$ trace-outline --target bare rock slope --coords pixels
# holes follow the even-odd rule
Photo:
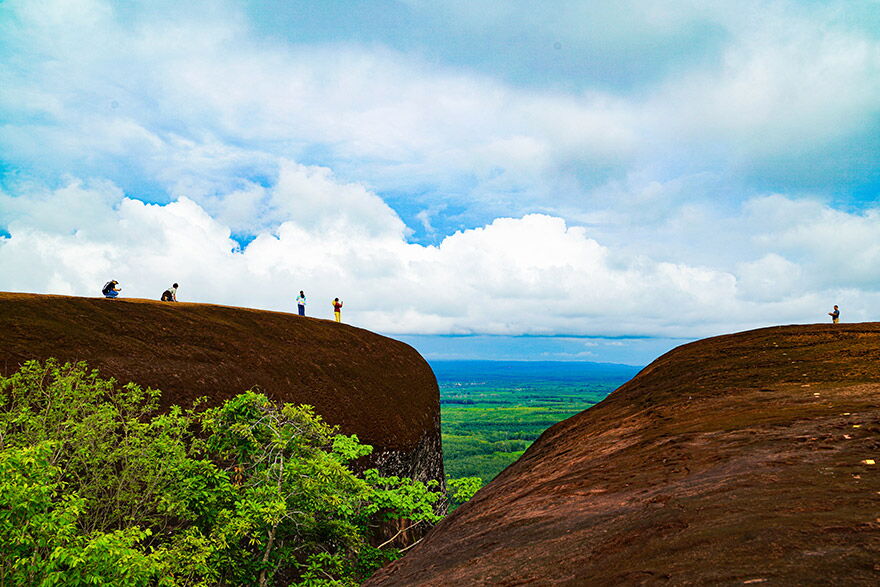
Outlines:
[[[661,357],[600,404],[549,429],[523,457],[437,527],[403,559],[377,573],[368,585],[581,585],[666,584],[875,585],[880,583],[880,324],[780,326],[686,344]]]
[[[165,303],[132,299],[107,299],[0,293],[0,369],[5,374],[15,371],[24,360],[53,357],[68,361],[85,360],[105,376],[163,390],[162,403],[188,405],[202,395],[214,404],[253,387],[280,401],[310,404],[330,423],[376,447],[373,460],[385,473],[425,479],[443,479],[439,421],[439,394],[435,376],[423,358],[407,344],[349,325],[288,314],[205,304]]]

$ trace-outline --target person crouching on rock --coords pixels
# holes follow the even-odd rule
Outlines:
[[[343,306],[343,301],[342,303],[337,296],[332,303],[334,310],[334,317],[336,322],[341,322],[341,310]]]
[[[179,286],[176,282],[172,286],[164,291],[160,299],[161,301],[166,302],[177,302],[176,293]]]
[[[828,313],[828,315],[832,317],[832,322],[835,324],[839,323],[839,316],[840,312],[838,306],[834,304],[834,308],[833,311]]]
[[[117,294],[122,291],[122,288],[118,287],[118,281],[112,280],[103,285],[102,292],[105,298],[115,298],[119,295]]]

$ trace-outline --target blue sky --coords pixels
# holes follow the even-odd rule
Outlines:
[[[646,362],[664,350],[695,338],[773,324],[822,321],[833,303],[841,304],[844,320],[875,320],[880,294],[880,131],[880,6],[877,2],[626,0],[616,2],[420,1],[110,2],[95,0],[40,2],[0,1],[0,290],[89,295],[110,277],[123,282],[127,296],[152,297],[176,280],[183,299],[288,310],[299,288],[308,291],[311,315],[329,318],[331,298],[346,300],[346,321],[408,340],[430,357]]]

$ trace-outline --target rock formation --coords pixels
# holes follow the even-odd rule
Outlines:
[[[24,360],[53,357],[66,361],[86,361],[103,375],[123,383],[131,381],[162,390],[163,407],[173,404],[187,405],[202,395],[214,404],[254,387],[278,401],[308,404],[344,434],[357,434],[361,441],[375,446],[371,463],[386,473],[423,479],[443,480],[438,387],[430,367],[414,349],[403,343],[352,326],[289,314],[204,304],[167,303],[130,299],[108,299],[0,293],[0,370],[5,374],[15,371]]]
[[[654,362],[600,404],[549,429],[520,459],[438,526],[403,559],[379,571],[367,585],[577,585],[668,584],[875,585],[880,581],[880,324],[826,325],[770,328],[704,340],[679,347]]]

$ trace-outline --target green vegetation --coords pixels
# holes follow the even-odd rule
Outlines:
[[[637,372],[637,368],[586,364],[580,366],[548,363],[523,364],[513,363],[452,362],[433,364],[440,386],[445,473],[453,478],[478,477],[485,484],[520,457],[527,448],[549,427],[594,405]]]
[[[477,491],[483,486],[483,482],[481,478],[477,477],[464,477],[460,478],[447,478],[447,488],[449,500],[449,509],[451,511],[472,498]]]
[[[399,555],[396,549],[375,545],[376,527],[393,520],[430,524],[438,520],[433,506],[441,496],[435,488],[407,479],[381,477],[374,469],[356,476],[345,464],[372,451],[355,437],[339,435],[307,406],[276,405],[261,394],[248,391],[216,407],[173,408],[168,414],[154,415],[159,392],[130,384],[120,387],[82,365],[60,365],[51,360],[44,364],[29,362],[16,374],[0,380],[0,545],[0,585],[194,585],[227,584],[355,585],[379,566]],[[465,496],[467,486],[455,490]]]
[[[173,407],[168,413],[156,414],[159,391],[102,379],[83,364],[61,365],[51,360],[44,364],[29,362],[19,372],[0,380],[0,573],[0,584],[55,585],[265,585],[342,586],[358,584],[378,567],[400,555],[400,551],[377,539],[379,527],[436,523],[435,506],[442,497],[437,487],[402,478],[380,476],[374,469],[356,475],[346,465],[373,450],[353,436],[340,435],[308,406],[277,405],[258,393],[247,391],[219,406]],[[455,508],[521,455],[546,428],[598,402],[635,372],[601,373],[594,377],[523,367],[478,374],[469,364],[439,372],[449,504]]]

